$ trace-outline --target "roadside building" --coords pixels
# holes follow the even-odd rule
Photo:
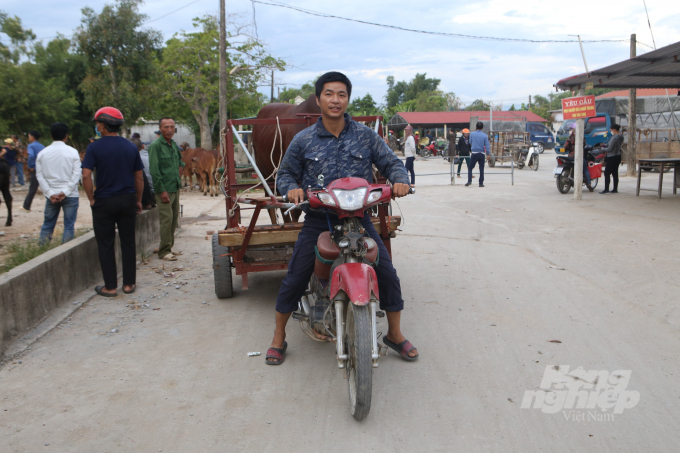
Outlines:
[[[140,140],[147,146],[159,137],[154,133],[159,130],[158,120],[152,120],[140,119],[137,124],[130,127],[130,135],[136,133],[140,133]],[[195,148],[196,144],[196,138],[187,125],[180,123],[176,123],[176,132],[173,139],[177,143],[188,142],[190,148]]]
[[[486,123],[491,123],[489,111],[446,111],[444,112],[397,112],[388,122],[388,128],[401,136],[404,128],[409,124],[423,137],[428,130],[434,137],[445,138],[449,129],[453,129],[457,131],[470,127],[471,121],[478,119]],[[493,121],[506,123],[511,122],[535,122],[546,123],[547,120],[529,111],[493,111]],[[485,124],[485,130],[488,130],[488,124]]]

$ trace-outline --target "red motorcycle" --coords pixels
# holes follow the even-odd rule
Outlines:
[[[378,347],[377,318],[386,316],[379,308],[379,295],[377,275],[374,269],[379,261],[377,243],[368,236],[360,220],[372,208],[391,201],[391,186],[384,184],[369,184],[365,179],[352,177],[336,180],[324,188],[321,176],[319,190],[308,190],[308,201],[302,202],[314,210],[333,211],[344,222],[331,230],[323,232],[317,240],[315,267],[306,294],[301,298],[299,311],[292,314],[293,318],[299,321],[303,331],[315,341],[335,341],[338,367],[344,370],[348,383],[351,414],[358,420],[364,419],[370,411],[372,388],[372,369],[377,368],[382,346]],[[409,193],[416,193],[413,187]]]

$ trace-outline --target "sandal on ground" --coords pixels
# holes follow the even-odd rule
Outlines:
[[[129,291],[127,291],[123,290],[125,294],[130,294],[134,293],[136,289],[136,285],[132,285],[132,289]]]
[[[269,348],[266,354],[265,361],[267,365],[279,365],[283,363],[285,357],[285,353],[287,349],[287,343],[285,340],[283,348]],[[270,361],[269,358],[277,360],[278,361]]]
[[[160,259],[170,261],[177,261],[177,257],[171,253],[169,253]]]
[[[398,352],[405,360],[409,361],[413,361],[418,360],[419,354],[414,357],[410,357],[409,354],[412,350],[416,349],[408,340],[404,340],[404,341],[398,344],[393,343],[385,337],[383,340],[385,345]]]
[[[96,286],[95,288],[95,292],[99,295],[105,297],[117,297],[117,292],[116,294],[112,294],[106,293],[101,290],[103,290],[105,286],[103,285],[99,286]]]

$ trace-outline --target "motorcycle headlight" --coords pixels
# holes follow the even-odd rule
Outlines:
[[[348,247],[350,244],[350,243],[349,239],[345,238],[344,238],[340,240],[338,244],[339,247],[342,248]]]
[[[382,191],[383,190],[379,189],[377,190],[371,191],[369,195],[367,200],[367,204],[369,204],[379,200],[382,195]]]
[[[333,189],[333,193],[338,202],[340,208],[347,211],[353,211],[361,209],[363,207],[367,189],[366,186],[352,190]]]
[[[331,195],[327,193],[323,192],[322,193],[318,193],[317,195],[320,201],[325,204],[331,206],[336,206],[336,204]]]

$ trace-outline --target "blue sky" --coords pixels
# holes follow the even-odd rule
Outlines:
[[[283,58],[293,66],[286,71],[275,74],[278,85],[297,86],[328,70],[344,71],[354,83],[354,96],[371,93],[376,100],[382,101],[386,88],[385,77],[393,74],[397,80],[407,80],[420,72],[441,79],[441,90],[454,92],[466,102],[481,98],[502,103],[506,109],[513,102],[518,105],[530,95],[548,94],[556,80],[585,71],[578,43],[538,44],[458,39],[405,32],[333,19],[316,17],[277,7],[255,4],[259,37],[266,43],[272,55]],[[483,36],[537,39],[573,39],[567,35],[580,34],[583,39],[629,39],[631,33],[637,33],[639,41],[652,46],[642,0],[621,0],[613,2],[579,0],[563,1],[524,0],[520,2],[503,0],[461,1],[373,1],[359,0],[327,1],[281,0],[288,4],[335,15],[408,28]],[[14,1],[0,0],[0,9],[17,16],[40,37],[53,37],[59,32],[69,36],[80,23],[80,9],[90,5],[98,11],[103,3],[73,0],[47,1],[30,0]],[[680,40],[680,2],[648,0],[647,5],[658,48]],[[148,24],[162,32],[167,40],[175,31],[191,29],[191,18],[205,14],[217,14],[219,6],[218,0],[200,0],[180,11]],[[629,42],[583,44],[590,69],[602,67],[629,57]],[[154,19],[188,4],[193,0],[148,0],[141,10]],[[243,14],[243,21],[250,21],[254,11],[249,0],[227,0],[228,13]],[[637,53],[651,49],[640,45]]]

